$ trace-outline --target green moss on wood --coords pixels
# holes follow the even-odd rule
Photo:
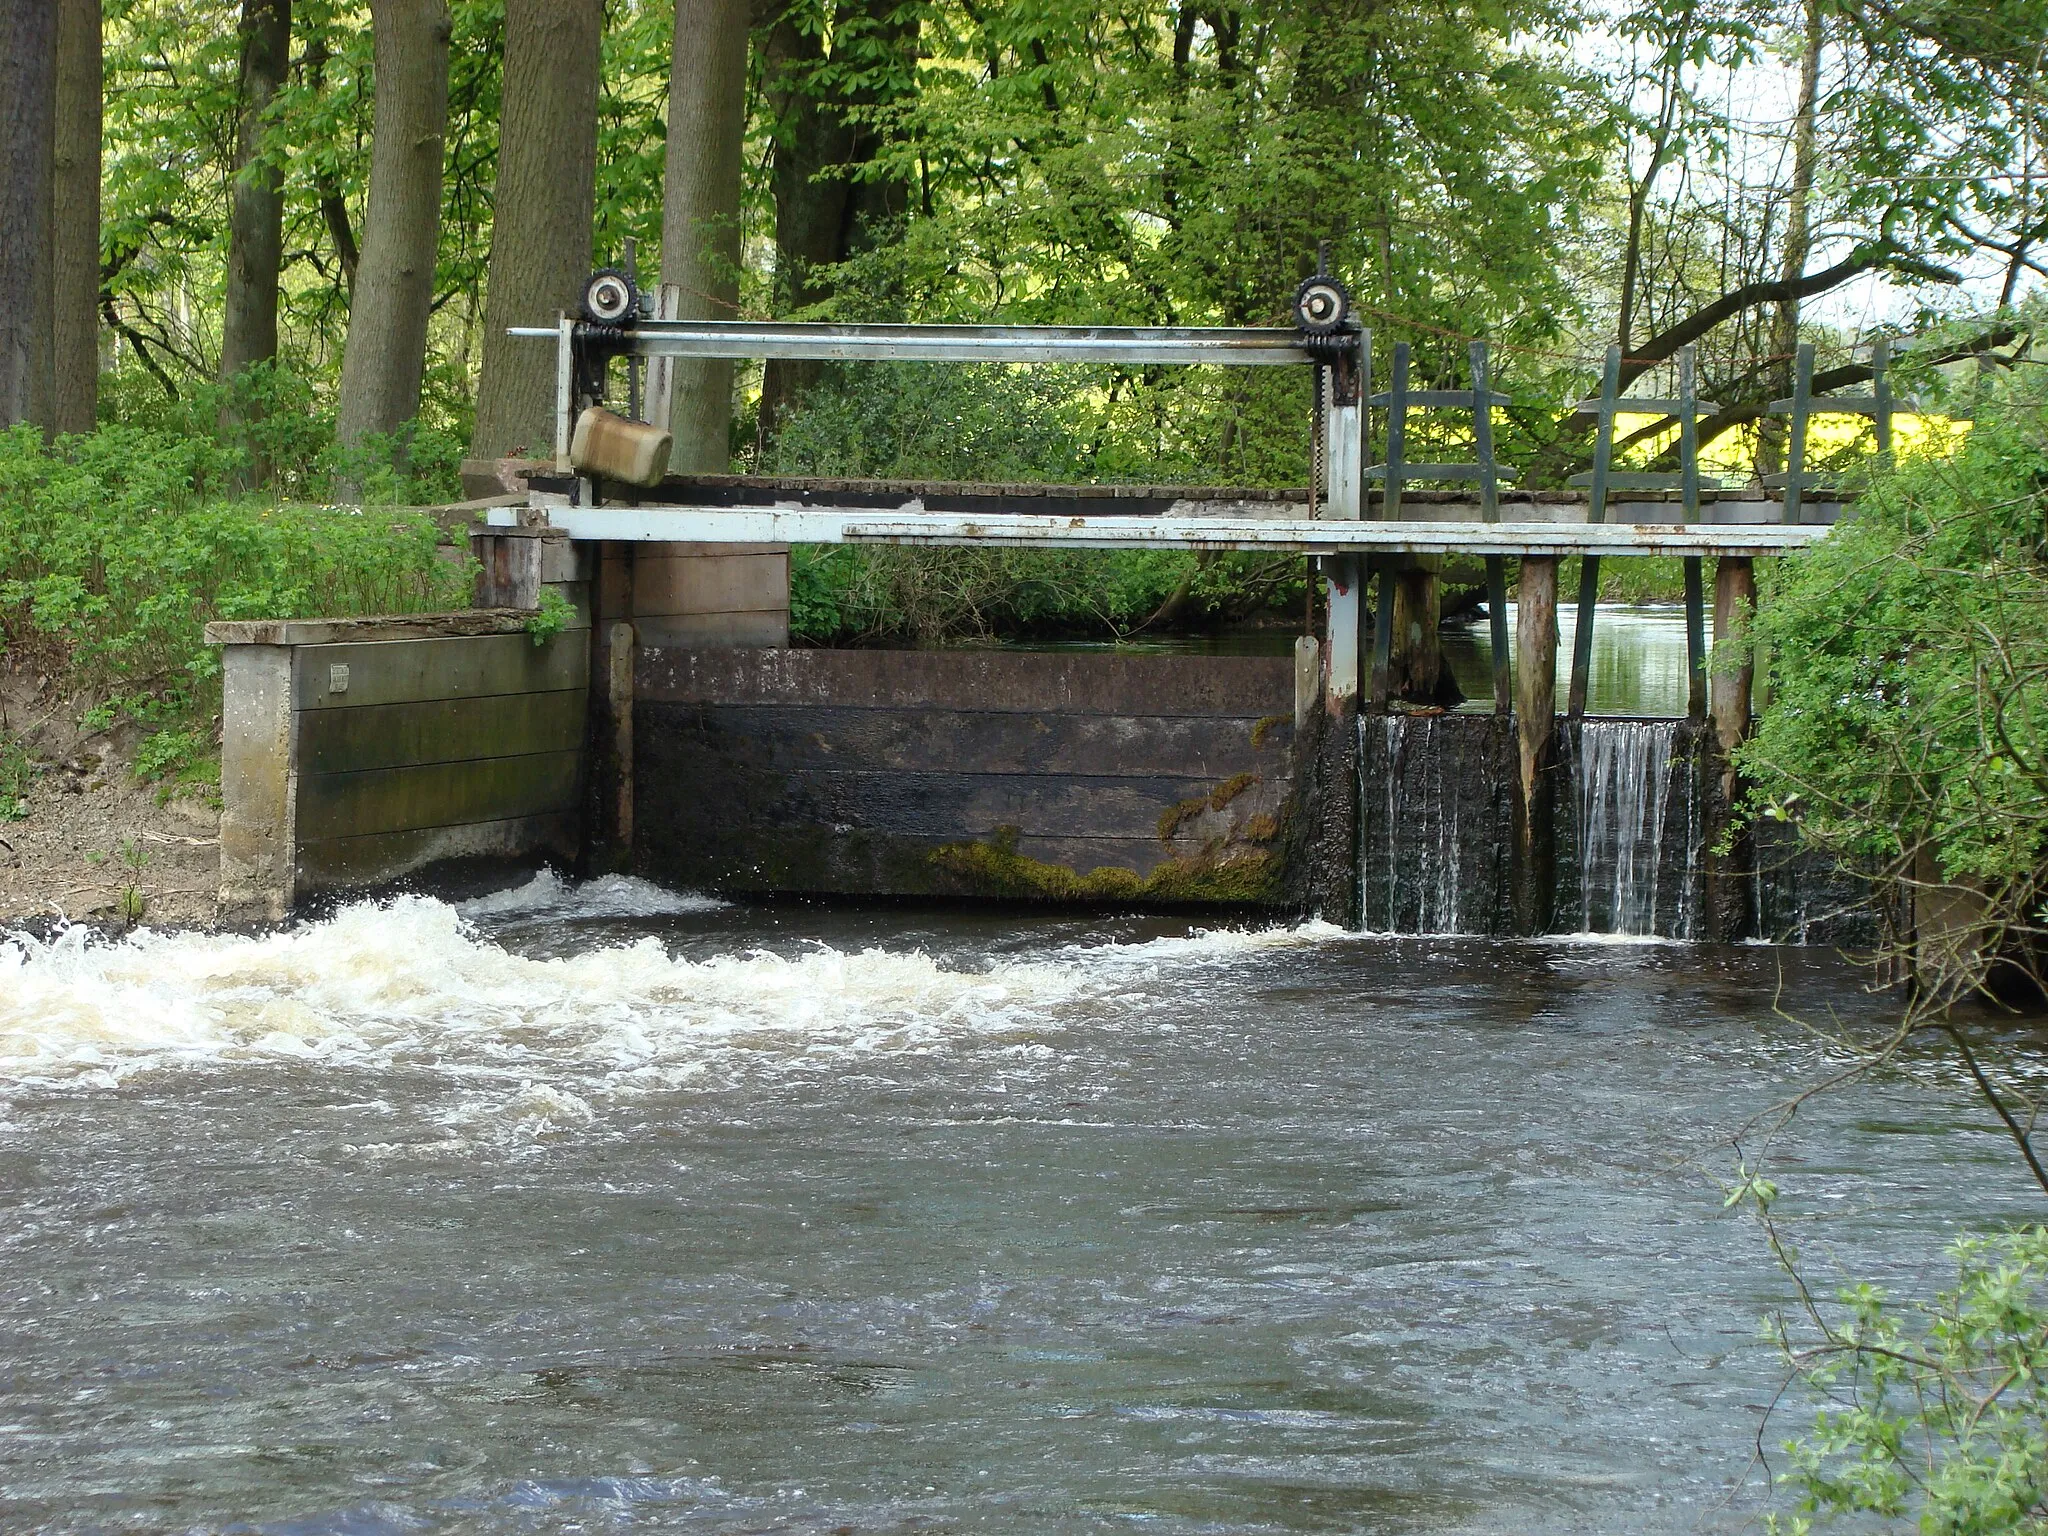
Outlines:
[[[1250,731],[1250,744],[1254,750],[1262,748],[1270,731],[1279,726],[1291,723],[1292,717],[1287,714],[1273,714],[1261,718],[1255,722]]]
[[[1250,772],[1242,772],[1232,777],[1217,787],[1208,800],[1209,808],[1219,812],[1225,809],[1240,795],[1259,782],[1259,776]]]
[[[967,883],[972,894],[989,897],[1076,902],[1207,904],[1268,903],[1278,898],[1278,864],[1271,852],[1217,841],[1194,857],[1168,859],[1146,875],[1108,865],[1083,873],[1068,867],[1034,860],[1015,851],[1020,829],[1006,825],[989,840],[945,845],[929,854],[932,865]]]
[[[1201,814],[1209,808],[1210,800],[1206,795],[1180,801],[1162,812],[1157,823],[1158,836],[1161,842],[1170,842],[1185,822]]]

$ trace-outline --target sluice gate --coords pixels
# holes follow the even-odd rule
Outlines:
[[[1532,933],[1579,930],[1718,939],[1777,932],[1786,912],[1751,844],[1727,840],[1728,757],[1750,720],[1748,669],[1729,664],[1705,684],[1709,577],[1715,633],[1731,654],[1754,597],[1753,559],[1793,553],[1825,536],[1843,501],[1801,480],[1774,497],[1704,485],[1692,453],[1672,478],[1612,471],[1611,418],[1623,404],[1698,413],[1700,401],[1599,402],[1599,462],[1584,491],[1518,491],[1492,453],[1487,352],[1475,343],[1468,390],[1411,390],[1406,346],[1394,347],[1390,387],[1375,394],[1371,335],[1349,323],[1341,288],[1323,277],[1303,285],[1295,330],[755,325],[648,320],[633,306],[539,332],[558,346],[556,462],[532,467],[522,504],[494,507],[472,537],[481,569],[476,613],[392,621],[212,626],[229,653],[222,895],[234,911],[276,918],[310,895],[388,883],[455,860],[549,858],[734,892],[1242,905],[1310,910],[1353,926],[1405,932]],[[1305,489],[976,486],[662,474],[667,362],[677,357],[1074,361],[1309,367],[1317,373],[1319,473]],[[1315,563],[1325,622],[1288,658],[789,650],[787,550],[791,542],[1292,551]],[[1693,718],[1626,725],[1584,719],[1579,669],[1556,710],[1558,560],[1664,555],[1687,561]],[[1483,561],[1493,644],[1493,715],[1406,713],[1403,701],[1438,685],[1435,621],[1444,558]],[[1452,411],[1469,424],[1472,463],[1415,462],[1405,453],[1423,411]],[[604,406],[606,366],[625,358],[630,387],[637,422]],[[1505,561],[1519,560],[1517,666],[1508,665]],[[1594,615],[1588,593],[1576,628],[1583,651]]]

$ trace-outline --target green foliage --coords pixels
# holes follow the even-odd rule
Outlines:
[[[29,804],[27,796],[35,771],[35,765],[24,746],[4,729],[0,727],[0,821],[23,820],[28,814]]]
[[[573,605],[553,586],[544,586],[540,593],[538,607],[524,625],[535,646],[542,646],[561,633],[575,613]]]
[[[45,448],[32,428],[0,432],[0,643],[89,688],[125,699],[178,700],[189,706],[214,696],[219,652],[204,645],[200,627],[209,620],[372,614],[462,606],[468,598],[469,571],[437,554],[439,531],[428,517],[400,511],[281,506],[228,495],[236,455],[212,439],[117,427]]]
[[[133,773],[138,780],[147,783],[169,778],[181,779],[209,752],[210,744],[204,733],[194,730],[163,729],[154,732],[143,741],[136,753],[133,764]]]
[[[1124,639],[1162,622],[1161,609],[1177,594],[1182,595],[1178,622],[1212,624],[1299,613],[1305,570],[1301,557],[1245,554],[1205,556],[1183,551],[1068,551],[981,548],[950,549],[844,545],[795,547],[791,556],[791,622],[793,636],[814,643],[906,638],[920,643],[1026,635]]]
[[[1960,1240],[1952,1247],[1957,1282],[1930,1303],[1897,1303],[1872,1285],[1843,1289],[1836,1310],[1813,1309],[1819,1338],[1796,1340],[1781,1329],[1779,1339],[1801,1376],[1823,1397],[1810,1431],[1785,1445],[1792,1462],[1787,1481],[1799,1494],[1792,1520],[1772,1522],[1772,1530],[1808,1532],[1812,1516],[1868,1515],[1912,1518],[1928,1536],[1982,1536],[2048,1530],[2048,1230],[2033,1225],[2014,1232]]]
[[[1909,460],[1873,483],[1855,514],[1831,539],[1783,569],[1753,628],[1768,650],[1772,703],[1739,760],[1756,785],[1754,809],[1796,817],[1807,838],[1867,867],[1904,870],[1923,852],[1934,857],[1944,878],[1984,881],[2014,920],[2027,920],[2041,884],[2048,831],[2048,430],[2048,389],[2032,381],[1979,405],[1975,427],[1955,454]]]

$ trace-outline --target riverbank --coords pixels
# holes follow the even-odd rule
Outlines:
[[[134,757],[148,733],[128,719],[93,730],[90,697],[69,695],[36,678],[0,666],[0,738],[14,772],[0,811],[0,924],[41,918],[113,924],[210,925],[217,911],[219,809],[213,786],[203,783],[166,787],[136,778]]]

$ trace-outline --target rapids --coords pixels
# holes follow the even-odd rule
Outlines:
[[[628,1530],[1688,1531],[1741,1529],[1762,1499],[1754,1444],[1780,1374],[1757,1320],[1789,1295],[1751,1224],[1721,1207],[1733,1135],[1831,1065],[1820,1043],[1781,1016],[1881,1008],[1822,950],[1373,938],[1315,924],[1220,928],[1158,918],[729,905],[618,879],[578,886],[550,876],[466,906],[410,896],[264,934],[0,935],[0,1326],[0,1528],[325,1532]],[[2021,1214],[2027,1191],[1960,1087],[1897,1078],[1809,1104],[1776,1141],[1772,1165],[1824,1262],[1879,1281],[1924,1282],[1947,1236]]]

